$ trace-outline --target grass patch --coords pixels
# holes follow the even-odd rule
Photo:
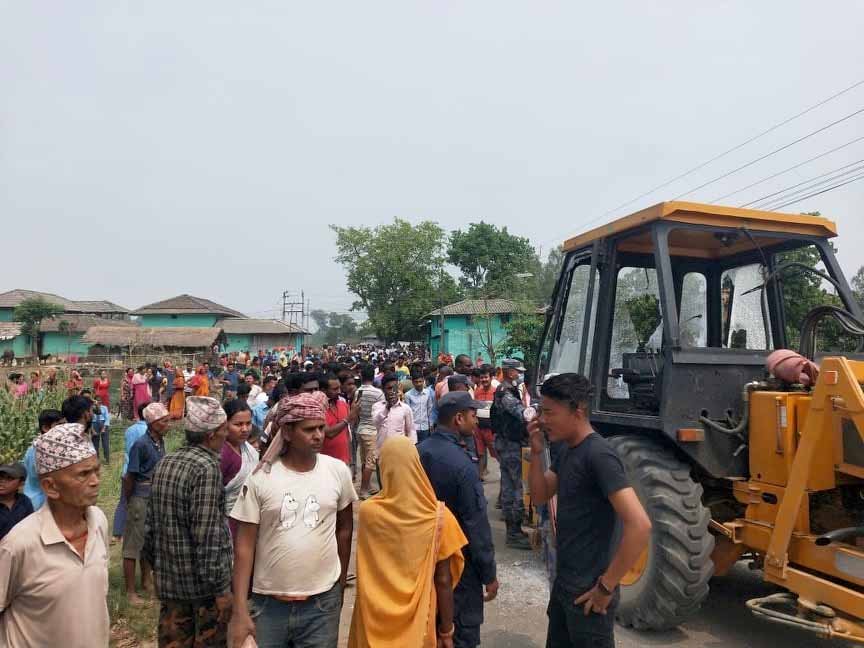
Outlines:
[[[122,568],[122,543],[118,542],[109,548],[109,579],[108,608],[112,626],[111,646],[118,648],[134,648],[155,641],[158,620],[159,600],[148,600],[147,606],[137,607],[128,605],[125,593],[125,586]],[[123,462],[124,434],[130,422],[117,423],[115,418],[110,435],[111,463],[102,467],[100,494],[97,504],[106,515],[111,529],[116,508],[120,498],[121,488],[121,471]],[[181,446],[184,441],[182,425],[178,423],[170,428],[165,438],[166,452],[170,452]]]

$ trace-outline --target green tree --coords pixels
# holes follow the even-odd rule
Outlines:
[[[422,333],[425,315],[439,306],[440,300],[447,304],[460,299],[458,288],[450,275],[443,271],[446,233],[434,222],[424,221],[414,225],[397,217],[392,223],[373,228],[330,226],[336,235],[336,260],[346,269],[348,289],[358,297],[351,310],[365,310],[371,327],[379,338],[386,341],[403,340],[420,340]]]
[[[507,337],[502,350],[508,355],[521,357],[529,373],[533,374],[534,365],[544,325],[544,316],[537,312],[531,312],[526,309],[512,316],[509,322],[504,325],[507,332]]]
[[[76,326],[68,321],[64,319],[58,323],[58,332],[66,337],[67,347],[67,356],[69,356],[71,352],[71,339],[76,330]]]
[[[851,286],[855,298],[860,305],[864,308],[864,266],[861,266],[851,280]]]
[[[505,226],[501,228],[482,222],[470,224],[467,231],[456,230],[451,233],[447,254],[448,261],[460,269],[462,285],[475,297],[508,294],[519,284],[518,274],[533,272],[535,266],[536,254],[528,239],[510,234]]]
[[[553,292],[563,266],[564,255],[563,248],[559,246],[551,249],[545,260],[541,260],[537,255],[534,260],[535,265],[533,283],[531,286],[533,293],[532,297],[536,304],[542,306],[550,305]]]
[[[345,340],[356,338],[358,330],[357,323],[351,315],[317,309],[309,313],[316,325],[317,329],[311,340],[311,344],[316,346],[323,345],[334,345]]]
[[[315,309],[311,311],[310,315],[312,319],[316,326],[317,332],[328,327],[329,316],[327,311],[320,309]]]
[[[31,344],[31,353],[34,358],[38,355],[39,330],[42,320],[49,318],[64,312],[64,308],[57,304],[49,302],[41,297],[24,299],[14,310],[13,319],[21,324],[22,333],[29,336]]]

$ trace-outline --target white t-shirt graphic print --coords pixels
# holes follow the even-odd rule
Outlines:
[[[291,493],[286,493],[282,501],[280,516],[280,526],[284,529],[289,529],[293,527],[296,521],[299,504],[294,498]]]
[[[310,596],[330,590],[338,580],[341,569],[335,536],[336,514],[357,499],[349,468],[341,461],[325,455],[318,455],[315,468],[303,473],[290,470],[279,461],[274,463],[269,474],[262,470],[249,476],[231,513],[233,519],[259,525],[253,576],[253,592],[266,595],[291,596]]]
[[[303,516],[304,524],[309,528],[315,528],[318,524],[320,520],[319,512],[321,507],[314,494],[310,494],[306,500]]]

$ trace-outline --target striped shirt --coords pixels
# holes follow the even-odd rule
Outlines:
[[[378,402],[384,400],[384,395],[382,390],[371,385],[364,385],[357,389],[355,400],[360,402],[360,410],[358,428],[358,434],[377,435],[377,430],[373,418],[373,406]]]

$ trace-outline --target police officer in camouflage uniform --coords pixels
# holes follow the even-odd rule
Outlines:
[[[531,549],[529,536],[521,529],[525,511],[523,501],[522,468],[521,450],[528,445],[527,427],[523,415],[525,409],[518,390],[518,379],[525,370],[520,360],[504,359],[502,363],[503,380],[496,391],[490,411],[490,418],[495,436],[494,444],[497,452],[501,471],[501,505],[507,529],[506,538],[507,546],[520,549]]]

